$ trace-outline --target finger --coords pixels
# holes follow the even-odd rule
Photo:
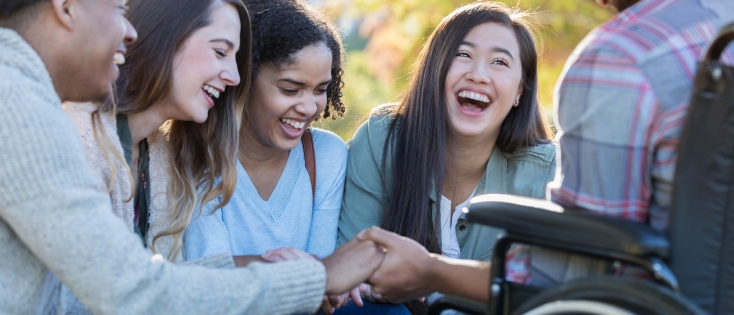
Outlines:
[[[265,252],[267,253],[260,256],[263,260],[264,260],[268,262],[277,262],[284,261],[284,259],[278,255],[273,254],[272,252],[270,253]]]
[[[355,237],[361,241],[365,241],[370,240],[389,250],[395,247],[397,242],[402,238],[399,235],[386,231],[378,227],[372,227],[362,231]]]
[[[364,304],[361,298],[360,289],[360,287],[359,286],[351,290],[350,294],[351,300],[352,298],[353,303],[359,307],[362,307]]]
[[[328,315],[333,314],[334,310],[334,308],[332,307],[327,295],[324,295],[322,299],[321,310],[323,313]]]
[[[340,295],[330,295],[332,296],[328,296],[331,306],[336,309],[337,308],[340,306],[341,302]]]
[[[314,259],[314,256],[302,250],[294,248],[291,248],[287,249],[287,251],[298,259]]]

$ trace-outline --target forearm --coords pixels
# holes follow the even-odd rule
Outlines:
[[[430,277],[429,285],[434,291],[450,295],[459,296],[482,302],[488,302],[489,292],[488,292],[490,276],[490,263],[471,260],[455,259],[445,257],[435,254],[431,254],[432,259],[430,265],[426,271],[426,277]]]

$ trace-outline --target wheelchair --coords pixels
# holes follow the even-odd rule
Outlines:
[[[688,113],[681,138],[673,188],[671,215],[667,236],[655,231],[646,225],[592,213],[567,209],[548,201],[507,195],[486,195],[473,198],[467,212],[467,221],[504,229],[495,246],[491,268],[489,304],[485,306],[455,297],[446,297],[432,305],[429,314],[439,314],[448,308],[466,313],[495,315],[512,314],[540,315],[545,314],[651,314],[670,315],[681,314],[704,315],[734,314],[734,68],[721,65],[718,60],[726,47],[734,38],[734,23],[723,29],[709,46],[704,59],[699,63]],[[543,290],[505,280],[505,258],[511,244],[526,244],[565,252],[599,258],[619,264],[629,264],[643,269],[653,276],[653,281],[606,276],[583,278]]]

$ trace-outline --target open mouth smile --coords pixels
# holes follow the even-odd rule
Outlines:
[[[300,122],[285,118],[281,118],[280,121],[294,129],[299,130],[303,128],[305,126],[306,122]]]
[[[457,99],[461,107],[468,111],[475,112],[479,112],[483,111],[491,105],[491,99],[486,95],[479,93],[463,90],[457,94]]]
[[[202,90],[203,90],[208,94],[210,98],[214,99],[218,99],[220,95],[220,91],[217,89],[209,85],[205,84],[202,86]]]

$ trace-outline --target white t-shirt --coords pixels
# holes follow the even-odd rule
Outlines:
[[[453,214],[451,214],[451,207],[452,201],[441,194],[440,212],[441,232],[441,247],[443,256],[451,258],[459,258],[460,254],[460,249],[456,233],[456,225],[464,207],[467,207],[476,190],[470,195],[468,199],[463,202],[456,207]]]

